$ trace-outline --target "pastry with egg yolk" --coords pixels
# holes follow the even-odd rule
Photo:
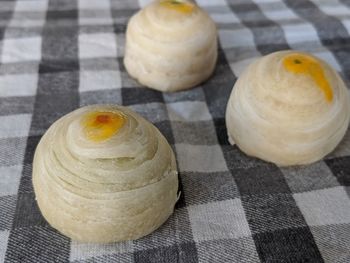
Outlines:
[[[214,70],[217,58],[217,34],[215,24],[208,14],[195,4],[194,2],[185,0],[162,0],[155,1],[141,10],[132,17],[128,24],[126,34],[126,45],[124,63],[128,73],[142,84],[150,88],[162,91],[175,91],[187,89],[196,86],[210,77]]]
[[[279,51],[260,58],[247,67],[236,82],[229,99],[226,111],[226,120],[227,130],[231,144],[236,144],[241,150],[247,154],[282,166],[308,164],[319,160],[334,150],[345,134],[349,124],[350,114],[350,104],[349,93],[343,81],[337,72],[323,60],[306,53],[294,51]]]
[[[177,200],[178,178],[174,153],[167,141],[156,127],[136,113],[122,106],[110,105],[94,105],[78,109],[64,116],[58,120],[49,128],[40,141],[36,150],[33,163],[33,182],[36,199],[41,212],[49,224],[60,232],[74,240],[86,242],[98,242],[102,243],[137,239],[150,233],[162,225],[173,212],[174,206]]]

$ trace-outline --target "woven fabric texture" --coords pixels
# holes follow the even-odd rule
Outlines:
[[[316,262],[350,262],[350,136],[349,132],[336,150],[323,160],[308,166],[283,168],[246,156],[236,147],[228,144],[224,118],[227,100],[237,77],[248,64],[256,58],[277,50],[292,49],[308,51],[327,61],[342,75],[348,86],[350,78],[350,0],[197,0],[198,4],[210,14],[217,24],[219,40],[219,55],[217,67],[212,77],[201,85],[191,90],[170,94],[157,92],[141,86],[129,77],[123,64],[126,25],[129,17],[150,1],[140,0],[1,0],[0,5],[0,262],[77,262]],[[179,170],[181,196],[174,213],[163,226],[150,235],[135,241],[101,245],[75,242],[53,230],[42,217],[36,203],[31,180],[33,154],[39,139],[50,125],[61,116],[79,107],[98,103],[115,103],[128,106],[155,124],[166,137],[176,152]]]

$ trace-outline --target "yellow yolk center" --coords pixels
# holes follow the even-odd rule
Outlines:
[[[329,83],[319,62],[315,59],[309,56],[301,54],[291,54],[284,58],[283,63],[285,68],[290,72],[297,74],[304,74],[309,76],[313,79],[316,84],[322,91],[327,101],[331,102],[333,98],[333,94],[332,89]]]
[[[195,5],[191,3],[184,2],[179,0],[163,0],[165,1],[161,1],[160,4],[161,5],[169,9],[170,9],[183,13],[191,13],[194,9]]]
[[[118,113],[112,112],[90,112],[83,118],[82,123],[84,130],[85,136],[89,139],[93,141],[98,142],[108,139],[118,132],[124,125],[126,120],[124,115]]]

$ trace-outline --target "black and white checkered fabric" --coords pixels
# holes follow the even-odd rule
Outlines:
[[[321,162],[301,167],[283,168],[246,156],[238,148],[228,145],[224,116],[227,101],[236,78],[254,58],[282,49],[295,49],[308,51],[326,60],[341,73],[349,87],[350,73],[350,0],[202,0],[196,1],[210,14],[217,24],[220,42],[218,65],[212,78],[197,88],[179,93],[165,94],[142,87],[129,77],[122,63],[126,25],[129,17],[149,1],[139,0],[0,0],[0,262],[227,262],[350,262],[350,132],[335,151]],[[33,152],[42,134],[59,117],[81,106],[96,103],[112,103],[123,104],[140,113],[157,126],[166,137],[176,152],[180,174],[182,195],[171,218],[159,230],[139,240],[105,245],[79,243],[66,238],[50,227],[41,216],[35,201],[31,180]]]

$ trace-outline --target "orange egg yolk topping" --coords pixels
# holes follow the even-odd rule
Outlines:
[[[194,10],[195,6],[194,4],[186,2],[184,2],[180,0],[164,0],[160,2],[160,6],[161,5],[169,9],[170,9],[183,13],[190,13]]]
[[[283,61],[283,64],[287,71],[297,74],[304,74],[309,76],[313,79],[317,86],[321,89],[324,94],[325,98],[328,102],[331,102],[333,98],[333,94],[332,89],[325,75],[322,67],[318,61],[314,58],[303,54],[292,54],[285,57]]]
[[[84,130],[85,136],[90,140],[97,142],[103,141],[108,139],[118,132],[123,126],[125,124],[126,118],[125,116],[119,113],[113,112],[90,112],[83,118],[82,123]]]

